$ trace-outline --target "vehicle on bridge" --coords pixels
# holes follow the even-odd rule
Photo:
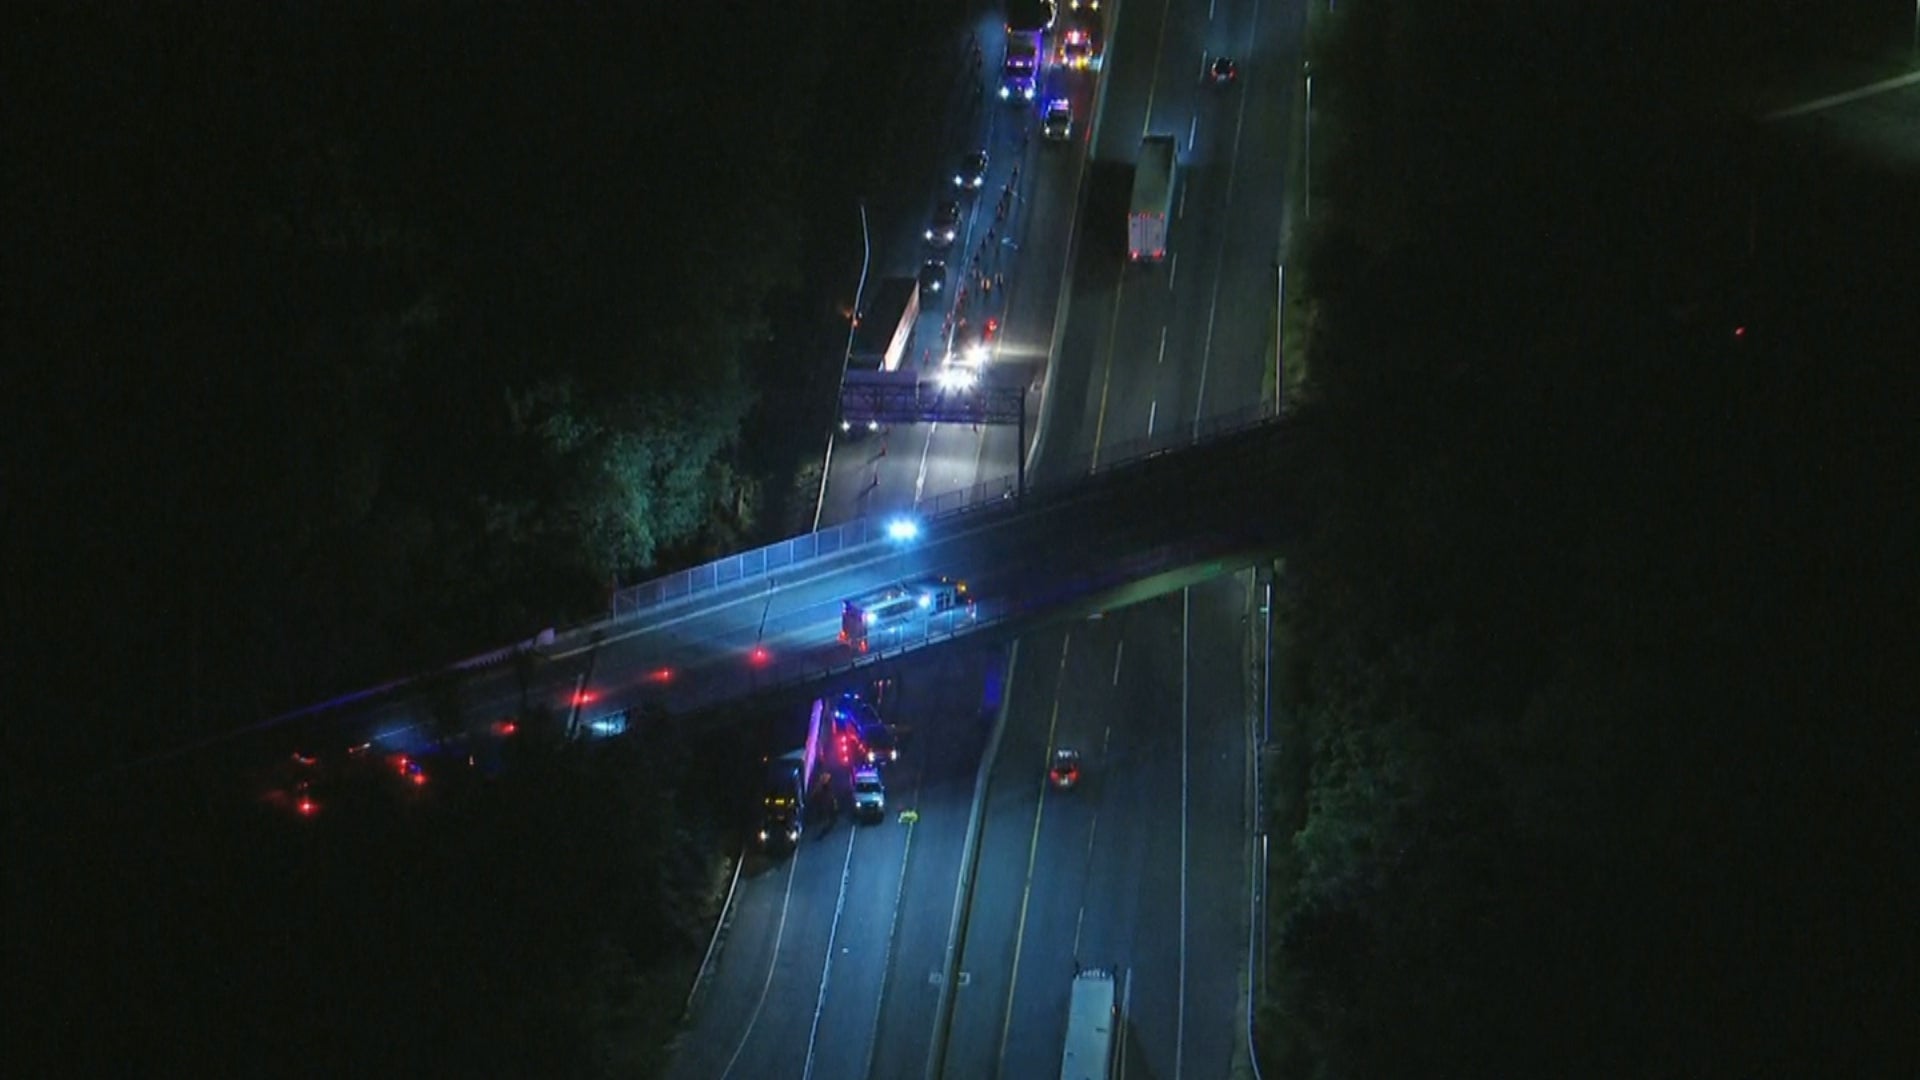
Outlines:
[[[1061,1080],[1108,1080],[1111,1072],[1117,1022],[1115,980],[1112,972],[1099,969],[1084,969],[1076,975],[1072,987],[1067,1031],[1060,1074]]]
[[[782,721],[775,733],[780,749],[763,759],[765,774],[761,803],[761,822],[756,836],[761,847],[769,852],[789,850],[797,844],[804,830],[809,805],[831,800],[831,776],[820,759],[821,727],[826,710],[825,701],[816,700],[803,723],[797,718]]]
[[[866,653],[877,641],[881,646],[907,639],[911,633],[925,634],[935,629],[934,620],[944,615],[951,618],[972,617],[975,609],[965,583],[944,577],[932,577],[909,582],[896,583],[842,602],[842,619],[839,640],[857,652]]]
[[[1135,262],[1158,262],[1165,258],[1168,246],[1168,226],[1173,210],[1173,196],[1177,166],[1177,148],[1175,136],[1168,134],[1151,134],[1143,137],[1135,175],[1128,222],[1129,258]]]

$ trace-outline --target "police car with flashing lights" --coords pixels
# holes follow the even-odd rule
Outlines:
[[[855,769],[852,782],[854,815],[858,820],[880,821],[885,815],[885,791],[879,768],[870,766]]]
[[[1072,129],[1072,114],[1070,102],[1064,98],[1055,98],[1048,103],[1044,113],[1042,124],[1043,136],[1050,141],[1065,141],[1071,137]]]

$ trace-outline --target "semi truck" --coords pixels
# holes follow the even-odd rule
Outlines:
[[[765,779],[761,799],[761,822],[756,836],[762,848],[770,852],[789,850],[797,844],[804,830],[810,803],[816,806],[830,795],[830,776],[823,760],[821,728],[827,704],[815,699],[808,712],[781,718],[774,733],[776,751],[762,759]]]
[[[1060,1074],[1061,1080],[1110,1080],[1116,1029],[1115,982],[1112,972],[1098,969],[1084,969],[1077,974],[1072,985],[1068,1025]]]
[[[1128,221],[1129,259],[1134,262],[1158,262],[1166,257],[1168,228],[1173,209],[1173,196],[1177,163],[1176,137],[1168,134],[1150,134],[1143,138],[1136,168]]]
[[[920,291],[916,279],[905,277],[890,277],[877,282],[865,312],[857,316],[847,368],[857,371],[894,371],[899,369],[911,344],[916,319],[920,313]]]
[[[1010,28],[1007,35],[1002,82],[999,92],[1001,100],[1028,104],[1036,99],[1038,89],[1042,50],[1042,32],[1037,30],[1016,30]]]

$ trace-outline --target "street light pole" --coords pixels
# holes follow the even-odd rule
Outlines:
[[[863,200],[858,203],[862,231],[863,253],[862,267],[856,291],[839,381],[834,388],[835,400],[834,419],[838,419],[840,394],[850,362],[851,348],[854,342],[870,260],[870,241],[867,212]],[[813,531],[818,531],[823,513],[826,490],[837,433],[837,424],[830,424],[828,445],[823,463],[822,475],[812,527]]]
[[[1309,66],[1305,81],[1305,129],[1304,138],[1305,178],[1303,196],[1303,215],[1310,219],[1311,213],[1311,166],[1312,162],[1311,147],[1312,77]]]

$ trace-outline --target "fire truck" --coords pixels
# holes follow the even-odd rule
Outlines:
[[[907,582],[898,582],[843,601],[840,640],[856,652],[865,653],[876,643],[882,647],[912,637],[952,629],[959,620],[973,618],[975,609],[965,583],[945,577],[931,577]]]

